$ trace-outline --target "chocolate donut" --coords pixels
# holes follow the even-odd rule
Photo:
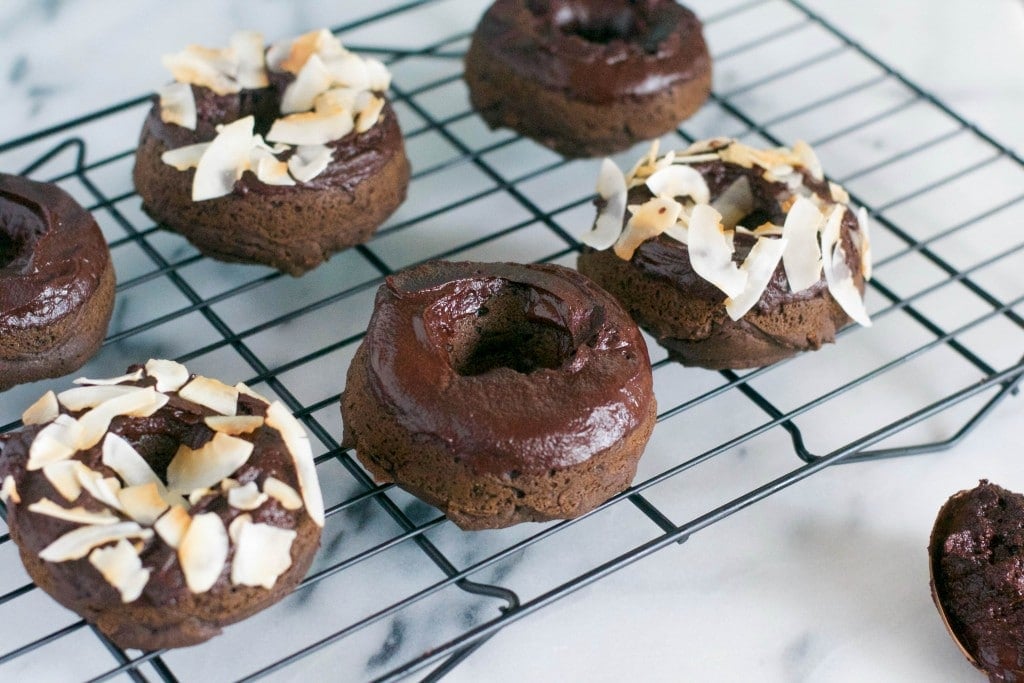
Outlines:
[[[319,544],[324,511],[308,436],[286,408],[259,397],[241,383],[233,387],[191,373],[173,361],[152,360],[121,377],[105,380],[76,380],[81,386],[56,394],[49,392],[23,414],[24,429],[0,436],[0,495],[6,504],[8,527],[30,577],[59,603],[81,615],[120,647],[151,649],[192,645],[213,637],[225,626],[267,607],[292,590],[303,577]]]
[[[655,138],[671,130],[698,110],[711,92],[711,63],[700,22],[691,11],[670,0],[497,0],[484,14],[473,35],[465,63],[465,76],[472,104],[491,128],[508,127],[568,157],[600,156],[628,148],[638,141]]]
[[[697,142],[688,149],[659,158],[655,147],[626,177],[608,160],[599,179],[600,213],[594,230],[584,236],[577,267],[620,300],[636,321],[681,363],[713,369],[759,367],[833,341],[837,331],[852,320],[871,325],[862,300],[865,279],[870,278],[870,247],[865,210],[856,216],[842,187],[826,181],[812,149],[802,142],[792,149],[756,150],[730,139]]]
[[[443,511],[462,529],[499,528],[522,522],[578,517],[629,486],[656,419],[649,355],[639,330],[613,299],[580,274],[560,266],[432,262],[392,275],[379,290],[367,333],[350,366],[341,403],[345,441],[378,482],[393,482]]]
[[[55,185],[37,182],[13,175],[0,174],[0,392],[18,384],[64,375],[80,367],[97,352],[104,338],[113,308],[116,278],[108,247],[96,222],[72,197]]]
[[[201,252],[218,260],[265,264],[296,276],[316,267],[334,253],[368,240],[379,225],[405,200],[410,171],[397,118],[385,96],[391,77],[380,62],[350,54],[329,31],[317,31],[264,49],[261,35],[248,33],[236,34],[229,49],[216,51],[193,46],[164,60],[178,81],[162,90],[143,126],[133,176],[146,212],[162,225],[185,236]]]

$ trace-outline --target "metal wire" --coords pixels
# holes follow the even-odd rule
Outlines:
[[[478,650],[497,632],[576,591],[831,466],[841,463],[933,452],[959,443],[1005,398],[1015,393],[1024,373],[1024,360],[1004,358],[974,344],[973,332],[1000,321],[1009,348],[1024,348],[1023,293],[1002,294],[985,285],[987,275],[1024,249],[1007,238],[963,266],[943,246],[978,225],[1022,212],[1024,194],[994,201],[968,218],[926,232],[909,228],[900,222],[900,210],[918,199],[990,172],[1013,179],[1024,170],[1022,159],[876,57],[797,0],[753,0],[705,17],[707,30],[751,12],[778,11],[787,17],[779,28],[716,53],[717,68],[748,55],[766,42],[785,44],[811,32],[828,40],[796,64],[778,63],[753,80],[712,95],[712,102],[737,135],[775,144],[786,143],[784,129],[790,122],[821,116],[828,106],[897,86],[897,101],[818,133],[815,145],[840,144],[869,129],[893,127],[901,114],[921,105],[948,125],[946,129],[850,171],[840,178],[883,230],[889,248],[877,261],[871,296],[885,303],[872,313],[877,322],[911,325],[926,338],[893,356],[845,375],[798,401],[772,391],[772,386],[804,360],[792,360],[744,373],[722,372],[714,385],[661,407],[659,429],[717,401],[755,406],[762,420],[697,452],[682,453],[584,517],[511,533],[492,546],[475,547],[472,534],[461,535],[454,548],[443,536],[450,524],[389,485],[377,486],[336,439],[338,392],[310,398],[290,375],[350,354],[363,336],[357,326],[284,359],[271,359],[262,337],[281,334],[340,306],[355,309],[396,267],[422,260],[422,255],[397,257],[386,248],[387,241],[402,237],[481,203],[500,202],[516,219],[440,247],[428,257],[447,258],[481,251],[501,260],[500,241],[540,230],[550,238],[538,261],[564,260],[578,249],[576,216],[591,202],[590,189],[564,196],[551,208],[531,193],[530,187],[562,177],[572,162],[542,156],[535,167],[508,172],[497,159],[522,141],[511,134],[466,133],[476,119],[469,107],[437,109],[439,96],[460,85],[459,63],[471,26],[459,27],[416,50],[365,43],[351,47],[380,55],[396,70],[409,63],[435,68],[432,78],[408,88],[396,77],[392,100],[403,115],[408,144],[441,144],[450,152],[416,167],[412,188],[450,172],[471,169],[484,183],[461,192],[455,187],[439,205],[406,208],[369,243],[350,252],[362,274],[267,318],[226,315],[224,305],[244,302],[256,293],[287,292],[292,279],[260,269],[247,270],[218,291],[205,292],[190,272],[208,263],[195,252],[165,246],[164,233],[141,214],[126,170],[134,151],[128,148],[91,157],[90,128],[126,113],[141,118],[151,98],[138,97],[0,145],[0,163],[9,155],[35,154],[21,172],[62,184],[75,184],[92,212],[104,215],[123,235],[109,239],[115,254],[136,250],[145,268],[119,280],[118,301],[128,300],[147,287],[161,284],[180,295],[178,305],[114,325],[104,348],[146,346],[144,340],[191,316],[213,333],[176,347],[179,360],[200,362],[228,351],[241,362],[247,384],[263,384],[298,416],[319,444],[318,467],[344,473],[349,487],[328,502],[327,521],[359,549],[349,554],[327,540],[319,562],[290,599],[300,600],[339,581],[369,593],[384,591],[379,575],[365,568],[395,552],[440,574],[436,580],[410,589],[340,624],[312,624],[306,641],[252,669],[231,670],[230,678],[255,680],[307,662],[392,620],[392,628],[424,605],[457,594],[470,605],[460,632],[416,636],[427,644],[414,652],[403,646],[401,629],[389,635],[371,663],[350,665],[361,677],[395,680],[418,672],[437,681]],[[658,487],[762,436],[782,432],[789,436],[796,467],[681,522],[654,500]],[[956,359],[968,382],[950,387],[837,443],[820,439],[806,420],[820,408],[875,389],[904,368],[940,352]],[[526,599],[502,580],[503,568],[534,550],[554,544],[622,506],[632,506],[654,529],[622,541],[625,547]],[[87,675],[98,681],[125,675],[136,681],[175,681],[189,673],[186,663],[169,652],[125,653],[79,620],[66,621],[0,654],[0,673],[87,631],[114,660]],[[853,56],[875,71],[833,93],[761,118],[744,104],[745,97],[806,76],[813,67]],[[962,139],[981,145],[988,152],[961,165],[952,161],[924,185],[883,200],[866,180]],[[972,406],[943,437],[885,447],[885,442],[959,406]],[[333,29],[341,35],[391,20],[412,20],[434,0],[418,0]],[[976,305],[956,320],[935,318],[932,298],[955,290],[970,294]],[[897,275],[900,263],[910,259],[938,270],[942,277],[908,291]],[[0,620],[39,592],[30,582],[0,593]],[[701,137],[703,123],[693,120],[676,131],[679,143]],[[679,369],[662,356],[654,362],[656,380]],[[0,575],[19,575],[12,552],[0,564]],[[19,427],[16,415],[0,415],[0,432]],[[10,546],[9,534],[1,536],[0,550]],[[114,184],[96,179],[113,172]]]

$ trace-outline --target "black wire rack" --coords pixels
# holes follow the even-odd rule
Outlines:
[[[334,29],[351,48],[380,55],[395,73],[392,95],[415,167],[409,200],[371,242],[339,256],[298,280],[265,269],[211,262],[144,216],[130,181],[134,138],[150,102],[142,96],[0,145],[0,168],[61,184],[93,212],[105,231],[119,272],[118,303],[105,348],[81,374],[119,374],[128,363],[152,357],[176,357],[198,372],[243,381],[284,401],[312,432],[328,510],[323,546],[311,573],[292,596],[206,644],[184,651],[124,652],[37,590],[23,573],[8,534],[0,539],[0,678],[18,680],[60,675],[62,662],[73,660],[67,678],[175,681],[328,675],[332,680],[442,678],[502,628],[837,463],[940,451],[961,441],[1024,377],[1024,294],[1019,274],[1024,198],[1024,159],[968,122],[796,0],[689,3],[703,16],[716,64],[716,89],[705,109],[661,142],[665,150],[705,136],[732,135],[754,144],[782,145],[803,137],[815,146],[830,173],[872,217],[876,266],[866,299],[876,324],[872,329],[848,328],[834,347],[755,371],[716,373],[679,367],[651,343],[660,421],[633,486],[582,519],[492,532],[461,533],[432,509],[392,486],[377,486],[340,444],[339,395],[349,360],[363,333],[376,287],[394,270],[431,258],[574,263],[578,237],[590,227],[596,161],[567,161],[506,131],[489,131],[468,106],[460,61],[484,1],[456,0],[463,24],[438,26],[426,20],[441,1],[404,2]],[[16,429],[20,411],[42,392],[35,386],[10,390],[0,409],[0,431]],[[424,27],[416,47],[391,45],[396,21]],[[755,450],[766,465],[753,469],[739,457]],[[456,614],[455,626],[436,627],[439,613]],[[574,556],[551,565],[570,543]],[[560,567],[538,579],[534,566]],[[618,158],[629,167],[640,148]],[[230,654],[245,650],[244,664]]]

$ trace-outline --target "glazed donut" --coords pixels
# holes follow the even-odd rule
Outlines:
[[[711,92],[711,63],[700,22],[691,11],[670,0],[496,0],[484,14],[473,35],[465,63],[465,76],[472,104],[491,128],[508,127],[568,157],[600,156],[628,148],[636,142],[655,138],[671,130],[698,110]]]
[[[310,445],[303,428],[282,404],[268,402],[241,384],[230,386],[191,373],[174,361],[152,360],[121,377],[105,380],[78,379],[79,386],[57,394],[48,392],[24,413],[22,430],[0,436],[0,495],[6,504],[8,527],[30,577],[49,595],[90,622],[118,646],[145,649],[188,646],[210,639],[225,626],[267,607],[291,591],[304,576],[317,549],[325,514]]]
[[[262,35],[247,32],[234,35],[230,49],[214,50],[193,46],[164,60],[177,81],[162,89],[142,128],[133,176],[146,212],[160,224],[186,237],[200,252],[219,260],[264,264],[296,276],[318,266],[334,253],[368,240],[376,229],[405,199],[410,171],[397,118],[385,95],[391,77],[382,63],[349,53],[331,33],[323,29],[274,45],[264,52]]]
[[[37,182],[13,175],[0,174],[0,392],[18,384],[64,375],[80,367],[97,352],[104,338],[112,312],[115,293],[115,274],[107,244],[94,219],[69,195],[55,185]]]
[[[577,272],[555,265],[430,262],[390,276],[378,291],[367,333],[351,364],[341,402],[345,445],[354,448],[361,462],[379,482],[393,482],[446,513],[462,529],[481,529],[580,516],[630,485],[656,417],[648,352],[639,330],[613,299]]]
[[[680,363],[713,369],[759,367],[833,341],[837,331],[853,319],[866,326],[871,324],[862,299],[865,280],[870,278],[870,249],[866,211],[860,209],[860,220],[848,204],[849,196],[840,186],[826,181],[812,148],[800,142],[793,149],[757,150],[730,139],[696,142],[688,149],[659,158],[656,147],[625,177],[611,161],[604,162],[599,181],[599,215],[593,231],[584,236],[577,267],[620,300],[629,313]]]

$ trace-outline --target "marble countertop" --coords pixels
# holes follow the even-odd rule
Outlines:
[[[945,634],[929,595],[925,548],[936,511],[951,494],[985,479],[1024,492],[1020,454],[1021,397],[1009,397],[964,442],[936,454],[831,466],[516,621],[489,640],[448,675],[450,681],[588,680],[715,681],[981,681]],[[928,232],[965,217],[1020,193],[1022,168],[1004,157],[985,167],[984,190],[952,189],[952,210],[905,199],[931,170],[962,158],[964,167],[992,153],[973,133],[950,131],[950,119],[927,101],[898,108],[907,89],[883,82],[865,105],[898,111],[867,131],[837,141],[826,132],[856,114],[861,98],[810,117],[786,115],[803,104],[882,73],[848,47],[790,27],[793,9],[781,0],[724,3],[702,0],[690,3],[703,17],[736,12],[709,26],[709,43],[717,57],[715,91],[760,121],[779,119],[769,130],[784,139],[820,137],[826,169],[896,224]],[[166,79],[158,57],[190,42],[217,45],[238,28],[256,28],[274,39],[357,19],[403,3],[242,2],[58,1],[10,0],[0,5],[0,144],[144,94]],[[842,2],[806,0],[805,4],[1010,150],[1024,151],[1024,6],[1016,0],[934,2],[929,0]],[[980,380],[980,374],[939,348],[910,365],[797,420],[813,453],[825,453]],[[357,640],[321,652],[273,675],[274,680],[371,678],[494,615],[494,603],[465,605],[447,592],[437,600],[376,624]],[[527,602],[662,533],[625,501],[471,576],[509,587]],[[676,524],[684,524],[801,466],[785,433],[776,428],[642,492]],[[929,340],[901,315],[881,315],[874,329],[851,331],[836,347],[757,377],[751,384],[788,410]],[[660,424],[636,479],[641,482],[763,422],[765,416],[734,391]],[[225,653],[261,628],[336,630],[346,625],[330,601],[301,599],[234,628],[208,645],[165,656],[180,680],[227,680],[255,667],[233,668]],[[486,2],[443,0],[409,18],[402,14],[342,36],[354,45],[414,48],[472,26]],[[363,596],[329,584],[323,590],[361,614],[373,612],[377,584],[387,604],[439,578],[389,555],[352,571]],[[43,649],[46,654],[0,665],[0,679],[69,680],[96,675],[115,665],[84,646],[88,633]],[[461,567],[537,532],[540,526],[468,535],[444,523],[427,536]],[[86,371],[118,373],[130,351],[185,355],[209,341],[183,324],[177,336],[110,344]],[[882,280],[903,296],[946,278],[905,255],[884,231],[878,239]],[[431,222],[433,232],[380,240],[379,252],[388,266],[401,266],[470,239]],[[663,364],[655,374],[659,403],[667,408],[722,385],[721,375]],[[271,282],[267,299],[241,298],[243,306],[319,295],[352,275],[344,255],[321,276]],[[1021,330],[997,322],[963,339],[997,370],[1019,362]],[[307,405],[341,390],[344,369],[308,364],[282,378]],[[981,405],[973,399],[883,443],[886,447],[946,439]],[[152,287],[121,302],[114,332],[175,309]],[[252,276],[250,268],[200,262],[186,274],[204,297]],[[20,638],[12,613],[73,622],[36,591],[30,601],[0,606],[0,639]],[[511,178],[553,161],[551,154],[521,141],[488,158]],[[388,519],[335,515],[334,538],[364,548],[394,532],[372,528]],[[710,104],[683,128],[693,135],[744,134],[744,126],[718,104]],[[922,295],[920,308],[950,330],[975,315],[976,301],[953,295],[937,303]],[[356,311],[336,311],[343,334],[327,324],[301,330],[311,348],[357,332],[369,309],[365,300]],[[406,89],[454,68],[450,58],[416,61],[395,70],[395,84]],[[1024,280],[1007,262],[977,277],[1006,301],[1020,299]],[[89,142],[113,153],[131,148],[143,108]],[[290,330],[248,340],[271,368],[290,361]],[[564,165],[550,183],[567,193],[592,187],[596,161]],[[196,358],[196,371],[247,378],[254,370],[236,357],[213,353]],[[543,258],[548,252],[528,232],[501,251],[468,252],[473,258]],[[415,168],[428,168],[453,154],[429,133],[409,148]],[[416,95],[440,116],[466,109],[464,90],[458,82],[449,91]],[[941,139],[934,157],[886,162],[879,173],[862,170],[905,153],[901,138]],[[425,203],[468,180],[459,176],[418,179],[410,198]],[[509,207],[500,203],[462,208],[448,217],[469,230]],[[0,564],[0,593],[25,581],[8,545]],[[0,397],[0,425],[11,421],[37,386]],[[812,74],[773,75],[781,65],[798,64],[802,54],[824,56]],[[240,308],[217,311],[233,329],[248,329],[262,319]],[[586,207],[556,217],[576,237],[588,229]],[[0,153],[0,171],[16,172],[39,151]],[[121,164],[106,179],[111,194],[130,191],[129,166]],[[470,118],[458,120],[466,140],[499,141]],[[531,179],[520,186],[542,209],[559,205]],[[172,237],[154,237],[170,261],[192,253]],[[419,522],[432,517],[402,493],[390,493]],[[143,271],[124,250],[117,265],[123,279]],[[950,251],[949,260],[971,266],[969,246]],[[761,54],[736,47],[762,35],[765,45]],[[406,131],[422,124],[410,111],[398,112]],[[884,296],[871,292],[869,310],[885,309]],[[772,34],[793,30],[793,38],[772,43]],[[786,91],[754,87],[761,77]],[[331,484],[327,503],[346,494]],[[394,221],[417,215],[406,205]],[[343,363],[351,354],[344,351],[326,359]],[[637,151],[616,158],[627,166]]]

